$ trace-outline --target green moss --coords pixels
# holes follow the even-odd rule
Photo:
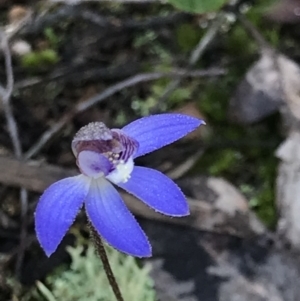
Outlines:
[[[230,149],[225,149],[221,151],[220,150],[220,155],[215,158],[215,159],[209,167],[209,172],[211,175],[215,175],[217,176],[224,172],[231,170],[236,169],[240,159],[241,159],[241,154],[238,152],[234,150]]]
[[[221,80],[216,82],[206,85],[203,90],[200,98],[198,102],[199,107],[201,112],[206,116],[213,122],[221,122],[226,119],[226,110],[228,103],[229,96],[228,95],[228,89],[225,82]]]
[[[136,36],[134,42],[133,40],[133,44],[134,48],[141,48],[150,44],[148,43],[154,43],[157,37],[157,35],[154,31],[150,30],[147,31],[140,35]]]
[[[262,1],[257,5],[252,6],[250,10],[247,12],[246,16],[249,21],[253,24],[259,32],[265,39],[268,43],[269,43],[274,47],[279,47],[280,45],[281,38],[280,37],[280,26],[279,24],[271,23],[266,22],[266,18],[263,18],[263,14],[267,12],[272,3],[273,3],[277,0],[265,0],[267,1]],[[252,37],[249,38],[253,39]]]
[[[253,186],[245,184],[240,186],[240,190],[246,195],[249,200],[249,205],[256,213],[261,220],[265,223],[268,228],[274,229],[276,225],[277,217],[276,207],[275,202],[275,194],[274,179],[270,181],[264,179],[264,180],[258,188],[256,188]]]
[[[48,27],[44,31],[44,35],[47,40],[49,43],[52,49],[53,48],[57,48],[60,42],[60,37],[55,33],[53,29]]]
[[[151,114],[152,110],[157,107],[162,111],[168,111],[176,107],[181,105],[190,99],[193,91],[192,85],[185,87],[181,86],[174,90],[164,102],[159,102],[161,97],[166,89],[170,82],[170,79],[160,79],[153,84],[150,89],[148,98],[142,99],[136,96],[131,102],[131,107],[137,115],[144,116]]]
[[[210,136],[206,136],[205,143],[207,150],[197,163],[191,173],[206,173],[210,175],[223,177],[242,189],[246,196],[250,201],[250,205],[265,224],[269,227],[274,227],[277,218],[275,204],[275,185],[277,162],[274,156],[274,151],[280,142],[281,138],[277,130],[279,116],[275,115],[256,125],[244,126],[230,123],[227,115],[228,107],[228,103],[233,90],[240,79],[239,71],[236,67],[230,70],[224,78],[216,79],[208,85],[203,86],[202,93],[198,103],[201,112],[207,117],[206,120],[211,126]]]
[[[281,139],[275,133],[271,136],[271,131],[263,131],[261,125],[251,129],[238,126],[231,126],[223,124],[223,126],[219,128],[215,125],[213,133],[208,139],[206,143],[210,148],[197,163],[193,172],[201,171],[210,175],[224,177],[235,185],[239,187],[246,196],[252,208],[266,225],[271,228],[275,226],[277,218],[275,202],[275,185],[277,165],[277,161],[273,154],[276,147]],[[271,144],[265,145],[266,140]],[[264,126],[268,128],[267,122]]]
[[[179,25],[176,30],[176,40],[182,51],[187,52],[192,50],[198,43],[202,35],[202,33],[198,26],[195,28],[192,24],[188,23],[184,23]]]
[[[29,53],[25,55],[21,58],[21,63],[22,67],[28,69],[32,71],[38,71],[43,70],[55,64],[59,61],[59,56],[57,52],[55,50],[51,49],[44,49],[46,50],[37,51]]]
[[[250,56],[254,54],[258,51],[258,46],[256,43],[245,29],[238,23],[230,30],[228,37],[226,41],[226,50],[227,50],[229,54],[233,55],[235,57],[245,57]]]

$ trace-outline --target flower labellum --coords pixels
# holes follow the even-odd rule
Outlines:
[[[136,120],[121,129],[109,129],[101,122],[93,122],[80,129],[72,141],[72,150],[76,158],[76,162],[81,174],[58,181],[45,190],[39,201],[35,214],[35,226],[38,239],[48,257],[53,253],[74,221],[79,210],[84,203],[88,218],[100,236],[106,240],[110,245],[122,252],[139,257],[146,257],[151,256],[151,247],[145,234],[133,216],[127,208],[113,184],[121,188],[138,198],[147,205],[160,213],[171,216],[184,216],[189,214],[189,209],[185,197],[177,185],[171,180],[160,172],[150,168],[135,166],[133,159],[156,150],[181,138],[201,125],[203,121],[186,115],[178,114],[158,114]]]

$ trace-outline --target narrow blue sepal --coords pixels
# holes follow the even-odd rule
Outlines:
[[[139,142],[139,148],[134,157],[138,157],[146,154],[156,150],[162,147],[172,143],[183,137],[194,130],[201,125],[206,123],[204,121],[187,115],[179,114],[159,114],[142,118],[132,122],[126,126],[122,129],[127,135],[135,139]]]
[[[88,217],[100,236],[104,238],[109,244],[118,250],[127,254],[138,257],[147,257],[151,256],[151,245],[150,245],[147,237],[131,213],[127,208],[116,189],[106,180],[102,178],[92,181],[91,187],[85,203],[86,212]]]
[[[130,179],[127,183],[119,183],[117,185],[138,198],[157,212],[174,217],[185,216],[189,214],[189,208],[185,197],[178,186],[169,178],[160,172],[156,170],[148,168],[135,166]]]
[[[41,197],[37,206],[35,214],[35,227],[38,240],[39,241],[47,256],[49,256],[54,252],[71,225],[74,221],[77,214],[84,201],[89,189],[90,180],[86,177],[80,174],[79,176],[71,177],[61,180],[53,184],[47,189],[45,191]]]

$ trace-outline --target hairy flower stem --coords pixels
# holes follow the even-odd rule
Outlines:
[[[103,242],[101,238],[89,220],[88,222],[88,226],[90,231],[91,238],[93,241],[97,252],[100,257],[101,261],[102,261],[105,272],[111,287],[117,300],[118,301],[124,301],[124,299],[122,295],[118,284],[111,268]]]

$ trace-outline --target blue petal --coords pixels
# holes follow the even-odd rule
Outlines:
[[[112,167],[112,165],[110,161],[103,155],[99,153],[93,151],[89,151],[88,150],[84,151],[81,151],[78,156],[77,161],[78,166],[83,174],[84,174],[89,177],[98,177],[102,175],[107,175]]]
[[[139,142],[139,148],[134,157],[138,157],[158,149],[175,141],[181,138],[194,130],[202,124],[206,124],[201,120],[187,115],[179,114],[159,114],[142,118],[135,121],[129,124],[122,129],[127,135],[135,139]]]
[[[146,236],[133,216],[125,205],[116,189],[106,180],[102,178],[96,180],[92,180],[90,191],[89,191],[85,205],[88,217],[100,235],[102,237],[111,245],[122,252],[139,257],[147,257],[151,255],[151,247]]]
[[[160,172],[153,169],[142,167],[135,167],[128,182],[124,183],[118,183],[117,185],[141,200],[156,211],[171,216],[184,216],[189,214],[189,208],[185,197],[178,186],[170,179]]]
[[[71,225],[84,201],[89,189],[90,181],[84,175],[78,175],[80,176],[71,177],[61,180],[53,184],[47,189],[45,191],[41,197],[36,209],[35,216],[35,227],[38,239],[47,256],[49,256],[54,252]]]

